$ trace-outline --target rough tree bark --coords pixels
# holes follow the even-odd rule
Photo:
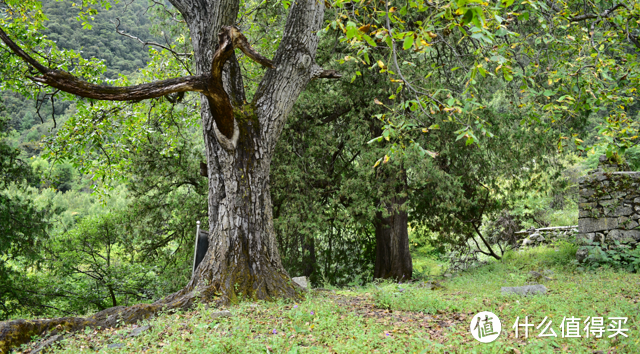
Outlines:
[[[286,118],[299,94],[310,80],[318,77],[335,78],[341,77],[333,71],[320,68],[314,61],[318,40],[316,33],[322,25],[325,2],[314,0],[299,0],[292,4],[281,41],[273,61],[264,58],[252,49],[243,35],[232,26],[238,14],[239,0],[169,0],[183,15],[189,28],[194,52],[196,75],[129,87],[109,87],[93,85],[74,77],[68,73],[45,67],[24,51],[0,28],[0,39],[17,55],[39,72],[32,80],[84,97],[108,100],[137,100],[162,96],[169,93],[191,91],[200,92],[202,124],[206,149],[209,183],[209,250],[184,289],[154,303],[108,309],[88,318],[63,318],[48,320],[20,320],[0,323],[0,352],[28,340],[31,336],[49,330],[72,330],[98,326],[106,327],[121,323],[131,323],[151,316],[161,309],[187,308],[197,299],[222,303],[234,302],[240,295],[252,299],[268,299],[299,296],[296,287],[281,264],[273,226],[269,182],[270,163]],[[236,48],[255,61],[269,68],[259,86],[252,103],[245,103],[242,81],[234,54]]]
[[[407,202],[406,190],[407,188],[406,173],[401,167],[397,176],[387,176],[386,181],[388,186],[393,189],[391,198],[380,199],[380,203],[385,210],[376,213],[375,223],[376,247],[376,258],[374,270],[374,278],[388,279],[389,278],[399,281],[407,281],[411,279],[412,275],[412,259],[409,251],[408,230],[408,213],[401,207]],[[384,176],[384,172],[379,174]]]

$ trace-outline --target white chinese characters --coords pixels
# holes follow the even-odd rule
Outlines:
[[[629,329],[624,327],[628,320],[628,317],[608,317],[608,326],[605,326],[605,322],[604,317],[587,317],[584,321],[580,318],[572,317],[563,317],[559,329],[562,338],[580,338],[584,335],[586,337],[601,338],[605,335],[610,338],[620,335],[628,338],[628,333]],[[552,321],[547,315],[537,326],[529,321],[529,316],[525,316],[523,321],[517,317],[513,326],[516,338],[529,338],[530,332],[534,326],[538,332],[537,337],[559,337],[552,325]]]

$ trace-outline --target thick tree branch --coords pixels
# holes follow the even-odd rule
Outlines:
[[[134,101],[159,97],[172,93],[177,93],[189,91],[201,92],[207,97],[214,120],[214,125],[213,129],[219,140],[228,141],[227,148],[233,148],[238,138],[238,134],[232,106],[229,98],[223,87],[222,76],[224,64],[233,55],[235,47],[240,49],[251,59],[266,67],[275,68],[272,61],[256,52],[249,44],[246,38],[237,28],[229,26],[223,26],[219,34],[219,45],[212,59],[210,75],[190,76],[171,79],[127,87],[112,87],[93,84],[76,77],[65,71],[49,69],[41,64],[27,53],[8,37],[6,33],[0,28],[0,38],[13,52],[38,71],[42,75],[29,77],[32,80],[78,96],[102,100],[125,101]]]
[[[50,70],[44,66],[31,57],[14,42],[9,38],[2,28],[0,28],[0,38],[13,52],[38,71],[43,74],[44,74]]]
[[[202,92],[206,91],[206,81],[204,77],[200,77],[190,76],[165,80],[145,84],[123,87],[116,87],[102,86],[90,83],[80,79],[65,71],[49,69],[38,62],[10,39],[6,33],[0,27],[0,39],[17,55],[40,73],[42,75],[30,77],[33,81],[51,86],[60,90],[83,97],[104,100],[126,101],[146,99],[160,97],[170,93],[190,91]]]
[[[324,70],[316,77],[321,78],[326,78],[337,79],[342,77],[342,75],[335,70]]]
[[[210,105],[212,114],[214,118],[214,125],[213,130],[221,145],[228,149],[234,149],[238,139],[239,132],[237,128],[230,99],[224,89],[222,77],[224,64],[233,54],[235,48],[240,49],[251,59],[266,67],[275,68],[272,62],[255,51],[249,44],[246,38],[237,28],[230,26],[222,26],[221,30],[218,37],[218,48],[214,54],[211,66],[211,76],[208,85],[208,94],[206,95]]]
[[[102,86],[89,83],[74,76],[66,72],[57,70],[51,70],[42,76],[30,77],[33,81],[45,84],[78,96],[102,100],[125,101],[134,101],[160,97],[171,93],[191,91],[200,92],[205,92],[206,88],[206,84],[205,77],[190,76],[159,81],[151,83],[124,87],[116,87]]]

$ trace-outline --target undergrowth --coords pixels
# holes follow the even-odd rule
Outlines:
[[[150,324],[150,329],[135,337],[129,337],[132,326],[70,334],[62,342],[56,353],[100,352],[105,353],[328,353],[537,353],[561,352],[582,353],[639,353],[640,275],[610,269],[582,270],[574,263],[575,247],[567,242],[556,245],[509,252],[502,260],[457,274],[450,278],[434,277],[407,284],[383,282],[345,290],[311,291],[304,302],[296,303],[284,301],[251,303],[245,302],[229,308],[232,316],[213,318],[212,314],[220,309],[209,308],[201,304],[191,311],[161,315],[140,325]],[[623,336],[596,338],[562,338],[560,325],[564,317],[572,316],[584,320],[588,317],[603,317],[606,325],[610,316],[627,317],[628,338]],[[469,329],[472,316],[481,311],[492,311],[502,321],[502,332],[497,340],[488,344],[478,342],[471,335]],[[546,295],[526,296],[502,295],[501,287],[531,284],[531,271],[546,275]],[[558,337],[538,337],[542,329],[530,328],[529,338],[516,337],[512,327],[518,317],[522,323],[525,317],[537,327],[546,316]],[[115,344],[118,348],[106,348]]]

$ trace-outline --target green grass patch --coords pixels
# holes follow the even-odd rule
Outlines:
[[[104,353],[315,353],[540,353],[560,352],[585,353],[597,352],[640,353],[640,336],[638,322],[640,318],[640,275],[605,269],[582,271],[572,264],[576,248],[569,243],[550,246],[508,253],[503,260],[458,274],[450,279],[423,280],[412,284],[378,283],[355,289],[311,292],[304,302],[243,303],[229,308],[233,317],[212,318],[212,313],[220,309],[209,309],[202,305],[189,312],[161,315],[147,322],[152,328],[136,337],[127,337],[134,327],[130,326],[96,331],[90,330],[69,335],[55,353],[99,352]],[[577,338],[562,338],[560,326],[563,318],[574,316],[584,321],[587,317],[604,317],[605,325],[609,324],[608,317],[627,317],[628,337],[606,338],[613,332],[605,332],[604,338]],[[495,342],[487,344],[476,341],[469,332],[472,316],[481,311],[492,311],[502,322],[502,332]],[[547,294],[526,297],[501,295],[501,287],[526,285],[531,281],[529,271],[542,272],[552,278],[543,282],[548,289]],[[542,329],[530,328],[529,338],[516,338],[512,327],[517,317],[523,320],[525,315],[536,327],[546,316],[558,337],[537,337]],[[122,347],[107,349],[108,345],[117,343]]]

